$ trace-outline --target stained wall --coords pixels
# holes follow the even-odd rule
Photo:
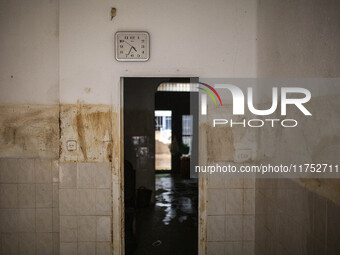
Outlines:
[[[339,182],[335,179],[314,179],[268,179],[256,180],[256,201],[255,254],[336,254],[339,250],[339,241],[337,232],[339,228]],[[339,3],[335,1],[265,1],[259,1],[257,22],[258,38],[258,74],[262,77],[276,78],[280,77],[309,78],[324,77],[322,78],[338,77],[340,69],[338,59],[340,52],[338,31],[340,27],[339,10]],[[294,131],[287,131],[278,130],[273,137],[268,138],[265,130],[259,134],[259,140],[262,144],[262,149],[267,144],[270,149],[264,149],[259,153],[265,157],[265,162],[295,162],[316,163],[321,162],[335,163],[339,157],[339,146],[338,135],[339,131],[337,91],[327,92],[327,88],[320,88],[319,93],[315,93],[307,107],[313,112],[313,122],[294,113],[290,116],[297,118],[302,126]],[[273,144],[265,143],[270,140]]]

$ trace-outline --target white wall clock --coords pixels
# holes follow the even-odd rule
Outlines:
[[[115,33],[115,52],[116,52],[115,56],[117,61],[148,61],[150,54],[149,50],[150,46],[150,41],[148,32],[126,32],[120,31]]]

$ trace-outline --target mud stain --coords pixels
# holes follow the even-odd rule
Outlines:
[[[74,161],[79,162],[83,161],[94,162],[112,162],[112,110],[110,105],[105,105],[83,104],[79,102],[73,105],[70,104],[61,106],[61,161]],[[66,147],[68,140],[76,140],[79,148],[75,151],[68,151]]]
[[[217,161],[233,161],[234,159],[235,152],[234,143],[234,136],[231,128],[229,127],[216,127],[214,128],[210,126],[208,126],[206,130],[207,134],[206,136],[207,138],[207,145],[208,161],[216,162]]]
[[[0,106],[0,156],[7,157],[13,156],[18,157],[26,157],[43,156],[51,158],[58,158],[59,151],[58,149],[59,131],[58,118],[59,112],[58,105],[44,105],[22,104],[18,104],[16,105],[4,105]]]
[[[76,120],[77,130],[78,136],[79,146],[83,154],[85,162],[87,159],[86,141],[85,137],[86,138],[85,130],[82,113],[80,104],[78,104],[77,107],[77,111]]]

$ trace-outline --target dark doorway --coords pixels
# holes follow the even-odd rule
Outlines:
[[[124,197],[125,219],[125,255],[160,255],[175,254],[196,255],[198,248],[198,180],[190,177],[190,167],[198,157],[192,157],[197,151],[197,143],[193,143],[194,130],[197,126],[197,116],[190,111],[190,103],[197,102],[192,99],[198,97],[198,93],[187,91],[178,91],[174,86],[171,90],[163,89],[173,84],[188,84],[198,80],[187,78],[124,78]],[[166,131],[161,139],[158,132],[161,128]],[[156,169],[156,162],[167,169]],[[156,149],[158,145],[157,153],[161,156],[156,160]],[[171,159],[171,165],[167,160]]]

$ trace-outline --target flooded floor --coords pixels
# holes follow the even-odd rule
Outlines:
[[[170,174],[156,174],[156,200],[155,204],[146,208],[138,209],[137,214],[137,221],[136,225],[137,235],[137,244],[136,249],[133,254],[138,255],[185,255],[197,255],[198,239],[198,187],[197,180],[189,179],[182,179],[178,176],[173,176]]]

